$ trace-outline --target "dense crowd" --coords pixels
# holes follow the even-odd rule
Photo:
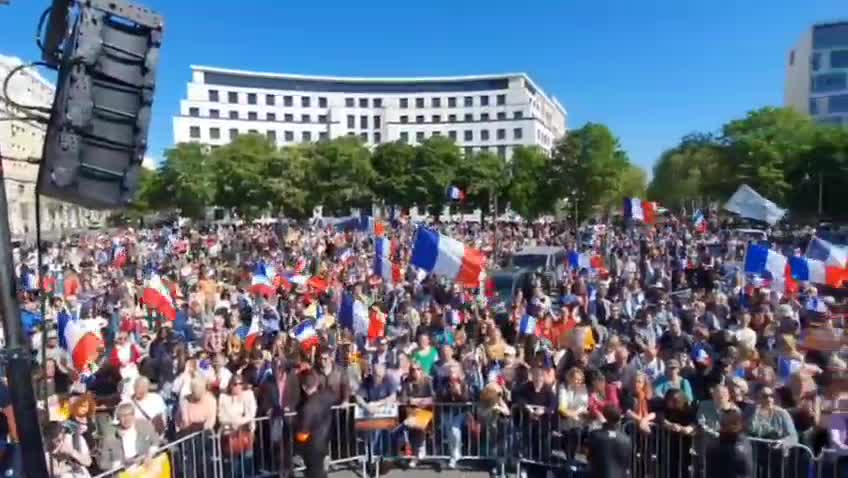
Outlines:
[[[816,454],[825,449],[848,450],[847,395],[842,384],[847,362],[842,351],[804,349],[804,334],[812,328],[842,333],[844,300],[818,292],[816,284],[801,283],[796,291],[776,290],[769,278],[746,276],[740,266],[748,241],[726,233],[714,217],[706,231],[686,219],[670,217],[660,225],[588,227],[578,232],[564,223],[500,224],[497,230],[471,223],[435,224],[429,226],[489,255],[489,271],[508,263],[510,254],[529,246],[555,246],[592,257],[588,263],[571,261],[566,254],[552,281],[536,270],[527,284],[501,291],[484,277],[477,286],[458,284],[409,266],[416,225],[402,220],[378,228],[391,244],[389,258],[401,273],[390,281],[374,275],[374,232],[318,224],[126,230],[65,239],[43,248],[40,269],[33,250],[17,250],[22,303],[39,368],[34,384],[46,425],[45,434],[54,477],[84,476],[151,459],[164,444],[202,430],[223,430],[228,434],[256,434],[258,427],[269,425],[269,437],[285,433],[268,424],[303,407],[303,387],[317,381],[337,404],[354,403],[368,414],[399,403],[405,416],[443,404],[475,403],[473,411],[441,420],[450,467],[463,458],[464,440],[509,421],[541,423],[560,438],[546,447],[573,457],[605,423],[621,416],[646,435],[662,429],[735,458],[745,435],[774,441],[776,450],[802,443]],[[97,359],[78,367],[60,322],[67,319],[93,321],[103,343]],[[424,457],[430,416],[417,423],[400,418],[401,433],[386,434],[373,446],[404,450],[411,464]],[[145,288],[154,273],[166,285],[177,311],[174,318],[144,304]],[[350,327],[343,317],[346,298],[367,311],[368,327]],[[251,287],[259,265],[272,273],[272,294],[256,294]],[[1,431],[14,441],[15,426],[6,420]],[[734,466],[735,460],[719,460],[715,466]],[[0,388],[0,400],[7,402],[7,391]]]

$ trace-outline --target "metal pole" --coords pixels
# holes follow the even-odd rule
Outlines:
[[[20,322],[20,310],[17,298],[8,214],[8,208],[2,164],[0,158],[0,305],[5,336],[5,354],[7,358],[6,374],[15,418],[21,451],[24,476],[32,478],[48,477],[48,472],[36,407],[36,401],[33,386],[32,356]]]
[[[818,189],[818,215],[820,221],[823,211],[823,176],[821,172],[819,172],[818,177],[819,188]]]

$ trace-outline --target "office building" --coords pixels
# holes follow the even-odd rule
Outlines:
[[[815,24],[803,34],[800,40],[788,54],[787,78],[785,88],[785,104],[798,111],[811,115],[818,123],[848,126],[848,21]]]
[[[385,78],[326,77],[253,72],[192,65],[192,78],[188,85],[186,99],[181,101],[179,114],[173,121],[175,143],[195,141],[216,147],[227,143],[238,134],[257,133],[266,135],[280,146],[340,137],[347,135],[359,137],[369,146],[398,140],[417,145],[429,137],[440,135],[451,138],[467,153],[482,150],[509,157],[513,148],[519,145],[536,145],[549,152],[557,139],[566,134],[567,112],[556,99],[547,95],[524,73],[511,74],[447,77]]]

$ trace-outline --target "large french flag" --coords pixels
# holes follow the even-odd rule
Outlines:
[[[810,242],[805,255],[809,258],[824,262],[828,267],[846,268],[848,265],[848,248],[836,246],[828,241],[815,237]]]
[[[797,281],[828,285],[830,286],[839,287],[844,280],[848,279],[848,272],[843,268],[828,266],[825,262],[805,257],[793,256],[788,259],[792,278]]]
[[[308,349],[318,345],[320,341],[315,328],[313,320],[307,319],[300,323],[294,328],[293,333],[294,338],[297,340],[303,349]]]
[[[400,282],[401,278],[401,272],[399,266],[392,263],[390,259],[391,251],[391,245],[389,240],[385,238],[378,238],[375,242],[375,254],[373,268],[373,275],[381,277],[384,283],[391,285]]]
[[[176,308],[172,298],[171,292],[158,274],[152,273],[144,290],[142,299],[145,305],[149,308],[157,311],[165,317],[173,321],[176,319]]]
[[[411,256],[411,264],[425,271],[447,278],[459,284],[475,287],[479,285],[480,277],[484,267],[486,258],[481,251],[467,247],[459,241],[426,228],[420,227],[417,232]]]
[[[253,275],[250,289],[251,293],[255,295],[267,298],[271,297],[275,293],[274,284],[274,279],[275,275],[273,268],[267,266],[263,263],[258,263]]]
[[[754,274],[767,279],[771,281],[771,289],[779,292],[794,289],[794,283],[788,259],[783,255],[764,246],[754,244],[750,244],[746,252],[744,266],[744,272],[750,274]]]
[[[67,319],[58,323],[59,328],[58,333],[62,339],[69,354],[71,355],[74,366],[77,371],[84,371],[89,364],[96,361],[104,345],[100,332],[103,325],[103,320],[83,320],[71,317],[67,317]]]
[[[624,216],[630,219],[644,222],[646,224],[654,224],[655,220],[656,206],[654,202],[644,201],[638,198],[624,198]]]
[[[568,263],[571,268],[579,270],[582,269],[599,269],[604,267],[604,262],[602,257],[598,255],[586,253],[582,253],[575,251],[569,251],[568,256]]]

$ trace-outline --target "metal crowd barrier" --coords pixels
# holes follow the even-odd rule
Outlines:
[[[397,424],[389,428],[371,431],[357,431],[352,403],[334,407],[327,465],[330,471],[351,467],[363,477],[380,475],[379,462],[388,461],[408,466],[424,463],[442,467],[445,463],[484,466],[497,476],[505,476],[507,466],[519,476],[529,469],[550,470],[557,476],[570,477],[587,475],[586,443],[590,432],[584,423],[576,423],[550,411],[536,413],[522,406],[513,406],[509,417],[488,413],[478,403],[441,403],[425,408],[434,412],[426,424],[406,422],[406,418],[414,414],[414,407],[400,406]],[[250,423],[251,436],[249,444],[234,445],[230,436],[234,431],[227,429],[198,432],[170,443],[161,449],[170,456],[171,478],[259,478],[284,477],[303,470],[292,434],[294,413],[281,417],[260,417]],[[628,477],[633,478],[709,478],[713,476],[706,451],[715,438],[697,432],[691,435],[673,432],[656,424],[648,434],[631,422],[625,422],[620,430],[631,438],[632,458]],[[805,445],[778,446],[779,441],[750,438],[756,478],[848,478],[848,452],[826,449],[817,456]],[[102,473],[93,478],[114,478],[126,469],[122,468]]]

